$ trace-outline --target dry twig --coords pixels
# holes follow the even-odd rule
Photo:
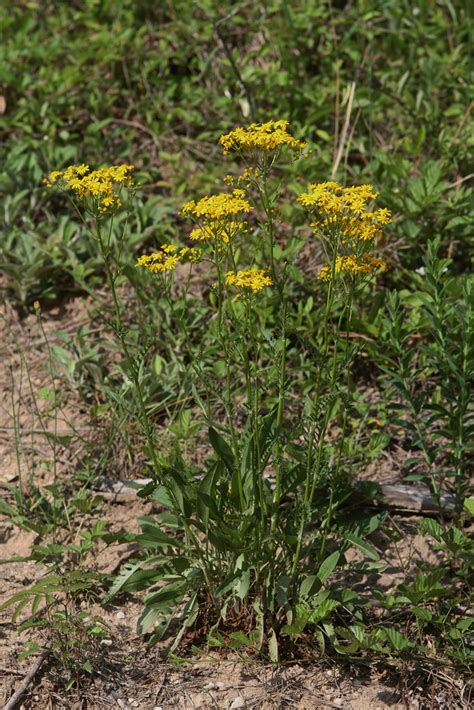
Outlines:
[[[43,663],[49,654],[49,649],[45,649],[39,656],[24,678],[19,687],[11,697],[4,707],[4,710],[14,710],[26,691],[28,687],[39,671]]]

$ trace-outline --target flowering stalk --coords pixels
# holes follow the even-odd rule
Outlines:
[[[313,463],[313,454],[318,423],[316,417],[321,397],[322,377],[329,350],[329,321],[333,309],[338,285],[343,296],[343,304],[333,338],[333,349],[331,365],[328,375],[327,386],[332,395],[336,385],[340,335],[342,324],[346,320],[346,333],[344,351],[347,356],[349,330],[354,296],[358,282],[364,283],[378,270],[385,268],[382,261],[373,257],[369,252],[375,241],[381,234],[383,226],[390,221],[390,213],[383,208],[372,212],[367,210],[367,201],[378,197],[370,185],[345,188],[334,182],[310,185],[307,193],[301,195],[297,200],[312,212],[314,219],[312,225],[322,242],[323,249],[329,262],[319,273],[319,279],[328,282],[326,303],[323,320],[323,346],[311,410],[310,425],[307,442],[306,473],[302,511],[291,573],[291,584],[295,583],[301,556],[305,528],[311,511],[320,474],[326,433],[330,422],[332,406],[327,406],[318,433],[316,457]],[[320,552],[322,557],[333,512],[333,492],[331,488],[330,500]],[[338,473],[340,462],[340,452],[334,474]]]

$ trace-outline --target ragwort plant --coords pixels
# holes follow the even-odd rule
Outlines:
[[[125,372],[134,386],[153,479],[139,494],[152,497],[165,508],[161,514],[140,519],[142,533],[135,539],[148,554],[126,564],[110,590],[110,596],[126,590],[150,589],[138,627],[156,643],[169,631],[175,649],[192,625],[215,646],[232,636],[232,644],[249,646],[277,660],[282,636],[298,638],[307,626],[317,631],[317,640],[323,649],[326,637],[336,642],[330,615],[337,609],[343,614],[353,610],[357,594],[349,588],[330,588],[327,583],[337,566],[347,566],[344,553],[354,544],[376,561],[379,555],[362,537],[377,526],[376,516],[368,522],[337,524],[338,510],[348,492],[342,484],[344,453],[344,412],[348,399],[346,374],[356,351],[348,338],[354,299],[383,264],[371,252],[390,216],[388,210],[368,208],[377,195],[369,185],[345,188],[335,182],[312,184],[296,201],[308,211],[315,236],[321,241],[327,260],[314,284],[326,292],[317,336],[316,379],[304,397],[287,368],[287,350],[293,328],[288,299],[292,268],[278,255],[278,204],[282,189],[277,164],[289,154],[298,160],[307,147],[289,133],[287,120],[240,127],[220,138],[224,151],[244,163],[241,177],[225,179],[230,186],[222,193],[187,202],[180,211],[195,224],[188,238],[200,248],[167,244],[137,260],[144,278],[153,279],[173,310],[179,301],[178,316],[183,329],[187,328],[194,300],[186,299],[188,313],[182,306],[194,261],[202,260],[214,276],[208,299],[215,308],[202,339],[216,342],[218,380],[209,377],[209,365],[195,357],[189,367],[195,402],[201,408],[213,452],[201,466],[180,456],[167,462],[161,454],[154,424],[141,390],[140,374],[147,365],[144,354],[133,351],[115,285],[121,270],[119,254],[108,242],[113,216],[120,207],[120,194],[125,188],[134,196],[130,165],[92,171],[85,165],[51,173],[47,182],[64,190],[93,234],[104,263],[114,307],[113,328],[124,354]],[[337,445],[328,446],[328,433],[338,420]]]

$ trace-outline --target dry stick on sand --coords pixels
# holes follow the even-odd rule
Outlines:
[[[336,174],[342,157],[347,134],[349,126],[356,86],[355,82],[351,82],[349,86],[349,90],[344,123],[340,136],[338,149],[333,164],[331,179],[334,180]]]
[[[49,649],[46,649],[41,653],[21,683],[19,687],[11,697],[4,707],[4,710],[13,710],[19,702],[26,691],[29,685],[40,669],[43,663],[49,654]]]

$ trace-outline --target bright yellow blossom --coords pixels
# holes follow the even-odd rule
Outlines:
[[[251,290],[254,294],[260,291],[267,286],[272,286],[272,279],[267,274],[265,270],[254,268],[235,272],[231,271],[227,272],[225,280],[228,285],[236,287],[240,289]]]
[[[245,199],[245,192],[240,189],[236,189],[231,193],[224,193],[217,195],[203,197],[197,202],[193,200],[184,204],[181,209],[181,213],[192,215],[197,218],[203,218],[209,220],[220,220],[250,212],[252,208],[249,202]]]
[[[249,150],[262,150],[266,152],[272,152],[283,146],[287,146],[292,150],[301,151],[307,144],[294,138],[288,131],[288,121],[284,120],[273,121],[272,120],[264,123],[254,123],[245,128],[241,127],[235,129],[227,134],[221,136],[220,142],[224,149],[224,153],[227,154],[232,150],[238,151]]]
[[[371,256],[367,253],[376,239],[382,234],[382,228],[392,220],[388,209],[368,210],[368,202],[377,199],[378,193],[368,184],[346,188],[333,181],[316,184],[309,184],[307,192],[300,195],[297,201],[309,209],[314,219],[311,225],[322,239],[327,250],[332,253],[335,260],[335,273],[369,274],[385,266],[382,261]],[[331,279],[331,268],[325,265],[319,275],[320,279],[327,280]]]
[[[160,247],[160,251],[147,255],[143,255],[139,257],[135,265],[137,267],[141,267],[154,274],[164,274],[172,271],[185,259],[192,262],[197,261],[200,257],[200,250],[191,249],[188,247],[182,247],[180,250],[177,246],[169,244],[165,244]]]
[[[380,269],[385,269],[385,265],[383,261],[368,254],[364,254],[360,256],[353,255],[343,256],[337,256],[335,263],[335,274],[345,273],[356,274],[371,274]],[[322,280],[328,280],[332,277],[330,267],[326,266],[321,269],[317,277]]]
[[[222,222],[218,220],[204,220],[201,225],[192,230],[189,236],[192,241],[215,241],[227,244],[231,240],[240,232],[246,228],[248,223],[232,220]]]
[[[345,188],[334,181],[317,184],[310,184],[306,193],[301,194],[298,198],[298,202],[315,213],[315,221],[310,225],[319,230],[329,230],[334,229],[340,232],[343,240],[357,240],[368,241],[380,236],[382,227],[391,221],[390,211],[386,209],[379,209],[372,212],[367,210],[367,204],[369,200],[377,199],[378,193],[374,191],[371,185],[365,185]]]
[[[88,165],[82,164],[70,166],[62,171],[51,171],[44,182],[48,187],[57,185],[64,190],[70,190],[78,197],[82,199],[92,198],[95,202],[99,212],[104,213],[121,206],[121,202],[119,198],[119,191],[122,186],[133,188],[134,182],[131,174],[134,169],[133,165],[112,166],[91,171]]]

